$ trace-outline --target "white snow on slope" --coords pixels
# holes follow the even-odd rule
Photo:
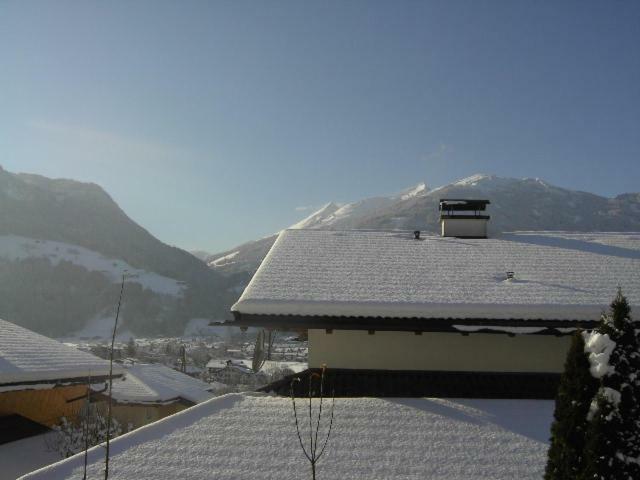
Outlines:
[[[407,200],[411,198],[423,195],[427,193],[428,189],[425,183],[422,182],[417,185],[413,187],[408,188],[396,196],[396,198],[400,198],[402,200]]]
[[[479,182],[483,180],[486,180],[491,178],[491,176],[484,174],[475,174],[468,177],[459,180],[455,182],[454,181],[454,185],[475,185]]]
[[[311,228],[316,227],[321,224],[335,212],[341,208],[341,205],[331,202],[323,206],[318,210],[313,213],[302,220],[294,224],[289,228],[296,229]]]
[[[120,403],[148,404],[169,403],[181,398],[194,403],[200,403],[213,397],[212,390],[222,388],[223,384],[209,384],[160,364],[136,364],[125,369],[125,375],[118,379],[114,380],[112,393],[114,400]]]
[[[326,450],[318,465],[318,478],[329,479],[466,480],[485,478],[494,480],[539,479],[543,476],[553,401],[521,400],[481,400],[336,398],[333,431]],[[230,394],[209,401],[115,439],[111,445],[110,480],[146,480],[263,479],[296,480],[309,477],[309,465],[300,448],[293,423],[291,402],[289,398],[239,394]],[[56,480],[81,478],[83,458],[81,454],[23,477],[30,480]],[[104,448],[95,446],[89,453],[89,480],[103,478]],[[305,424],[301,421],[302,438],[308,438]],[[299,404],[304,414],[304,401]]]
[[[487,239],[463,239],[426,236],[416,242],[410,232],[288,230],[281,234],[241,297],[231,310],[249,314],[369,316],[440,318],[534,319],[565,320],[598,320],[614,294],[617,285],[622,285],[631,305],[640,305],[640,233],[604,233],[574,234],[559,232],[520,232]],[[507,270],[515,272],[515,280],[505,282]]]
[[[54,266],[63,261],[67,261],[91,271],[97,271],[103,273],[115,283],[120,282],[122,273],[126,270],[131,277],[127,281],[133,283],[138,283],[143,287],[158,293],[178,296],[183,294],[185,286],[183,282],[141,269],[134,268],[123,260],[108,258],[97,252],[78,246],[66,243],[53,241],[36,239],[14,235],[0,235],[0,257],[12,260],[22,260],[28,258],[47,258]]]
[[[500,177],[495,175],[479,174],[475,174],[468,177],[461,179],[449,184],[442,185],[433,189],[429,193],[431,194],[449,187],[470,187],[472,191],[476,190],[480,192],[485,191],[490,191],[493,189],[508,186],[514,184],[514,179],[510,178]]]
[[[338,204],[331,202],[325,205],[320,209],[309,216],[288,228],[295,229],[306,229],[329,228],[337,224],[342,228],[350,228],[356,223],[368,216],[388,208],[395,204],[407,201],[414,198],[425,195],[428,191],[427,187],[425,183],[421,183],[417,185],[390,196],[381,196],[368,198],[360,201],[344,204]]]
[[[219,267],[227,265],[236,262],[233,262],[233,258],[237,256],[240,252],[239,251],[235,251],[231,253],[215,259],[209,262],[208,265],[210,267]]]
[[[5,385],[24,382],[43,382],[91,376],[106,376],[109,372],[109,362],[88,353],[79,350],[6,321],[0,319],[0,390],[4,391],[25,388],[18,386],[11,386]],[[121,373],[121,369],[116,366],[113,373]]]
[[[511,178],[501,177],[494,175],[480,174],[476,174],[469,177],[454,182],[453,185],[460,186],[475,187],[482,190],[489,190],[506,186],[512,185],[515,180]]]

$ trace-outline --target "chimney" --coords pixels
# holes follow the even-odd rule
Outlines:
[[[440,216],[441,234],[444,237],[475,238],[487,238],[487,224],[490,217],[480,213],[485,211],[487,206],[491,202],[487,200],[452,199],[441,199],[439,203]]]

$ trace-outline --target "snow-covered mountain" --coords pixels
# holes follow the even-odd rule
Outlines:
[[[391,196],[370,198],[343,205],[331,202],[289,228],[344,229],[419,230],[436,232],[439,215],[438,203],[441,198],[485,198],[491,200],[489,234],[518,230],[616,231],[640,231],[640,193],[623,194],[613,198],[608,198],[589,193],[562,188],[536,178],[505,178],[493,175],[476,174],[449,184],[430,189],[423,183]],[[206,260],[211,268],[225,274],[244,272],[254,273],[276,238],[275,235],[241,245],[228,251],[210,257]]]

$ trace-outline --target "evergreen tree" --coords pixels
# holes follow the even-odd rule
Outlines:
[[[584,467],[585,434],[588,425],[587,416],[591,403],[598,389],[598,381],[590,374],[590,364],[585,349],[584,339],[582,332],[578,331],[573,336],[570,348],[568,352],[556,399],[554,419],[551,429],[551,443],[548,454],[548,460],[544,476],[545,480],[574,480]]]
[[[597,350],[591,353],[592,365],[597,362],[607,364],[599,367],[600,386],[589,413],[590,423],[587,433],[587,446],[586,451],[587,463],[582,478],[603,480],[608,479],[640,479],[640,343],[636,327],[630,316],[630,308],[626,299],[619,290],[611,306],[611,313],[602,317],[600,324],[591,336],[596,340],[604,340],[609,346],[614,345],[607,362],[606,354]]]
[[[619,461],[615,460],[619,445],[618,438],[618,430],[621,425],[621,418],[613,402],[609,401],[603,393],[599,393],[594,400],[593,408],[589,415],[590,422],[586,437],[585,458],[584,468],[578,479],[583,480],[589,479],[600,480],[632,480],[638,477],[620,476],[622,470]]]

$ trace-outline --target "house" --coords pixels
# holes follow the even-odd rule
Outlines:
[[[112,392],[112,409],[113,415],[125,429],[139,427],[173,414],[212,398],[214,391],[225,386],[218,383],[209,384],[191,377],[186,374],[160,364],[136,364],[124,367],[124,376],[113,381]],[[94,401],[106,403],[108,399],[103,385],[97,384],[93,386],[95,392]]]
[[[91,383],[104,382],[109,378],[109,362],[4,320],[0,320],[0,424],[19,421],[22,427],[10,429],[19,437],[28,436],[30,429],[24,430],[27,425],[35,424],[49,427],[58,423],[63,416],[72,417],[76,415],[85,397]],[[114,376],[119,376],[123,373],[120,367],[114,366]],[[24,435],[19,431],[27,431]]]
[[[335,417],[327,447],[318,464],[318,478],[350,480],[391,478],[401,480],[436,478],[443,480],[468,480],[482,478],[501,480],[542,478],[546,461],[548,427],[552,420],[553,402],[548,400],[466,399],[425,399],[337,398],[334,405]],[[310,467],[302,452],[293,422],[291,399],[284,397],[235,393],[216,398],[112,440],[109,479],[114,480],[202,479],[231,480],[250,478],[256,480],[310,478]],[[68,480],[82,478],[84,457],[82,453],[22,477],[21,480]],[[104,476],[104,448],[97,446],[88,451],[87,479],[98,479]],[[300,422],[302,438],[308,440],[308,423]],[[330,403],[325,406],[325,415],[331,407]],[[298,408],[305,408],[306,400]]]
[[[257,374],[252,370],[252,361],[244,359],[230,359],[226,360],[216,359],[211,359],[206,365],[211,381],[220,382],[228,385],[243,384],[254,384],[265,376],[261,372]]]
[[[573,330],[593,327],[620,285],[632,307],[640,305],[640,233],[616,233],[514,232],[487,238],[489,216],[482,214],[489,201],[441,200],[441,235],[425,235],[420,232],[376,231],[283,230],[233,309],[236,326],[289,330],[308,329],[310,369],[328,365],[338,395],[553,398]],[[274,390],[283,393],[289,391],[285,381]]]

